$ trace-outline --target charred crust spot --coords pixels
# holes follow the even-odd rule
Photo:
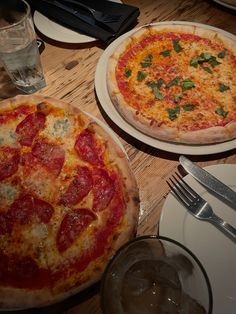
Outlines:
[[[119,235],[118,233],[117,233],[113,235],[113,240],[116,241],[118,239]]]
[[[139,204],[140,203],[140,199],[139,196],[135,196],[133,197],[133,201],[135,204]]]
[[[155,121],[154,119],[151,119],[150,124],[150,126],[154,125]]]
[[[50,107],[48,103],[46,102],[42,102],[38,104],[37,105],[37,111],[45,114],[45,115],[49,114],[50,110]]]

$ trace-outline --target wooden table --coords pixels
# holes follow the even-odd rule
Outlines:
[[[104,121],[117,133],[130,159],[130,164],[136,178],[140,191],[141,207],[137,235],[154,234],[158,233],[158,223],[165,198],[169,191],[166,181],[177,169],[179,155],[163,151],[149,146],[131,137],[117,127],[102,110],[95,94],[94,79],[97,62],[106,47],[98,41],[87,44],[66,44],[55,42],[46,38],[42,34],[38,34],[45,42],[45,49],[42,53],[41,57],[47,83],[46,87],[38,93],[64,100],[88,112]],[[236,34],[236,20],[235,11],[231,11],[211,1],[203,0],[124,0],[125,3],[139,7],[140,13],[137,26],[160,21],[177,20],[188,21],[208,24]],[[88,291],[67,301],[49,308],[29,311],[24,313],[39,313],[90,314],[97,314],[102,313],[99,304],[99,284]],[[224,163],[236,163],[236,149],[213,155],[191,156],[192,160],[203,166]],[[12,85],[9,79],[2,69],[0,69],[0,99],[8,98],[19,93]]]

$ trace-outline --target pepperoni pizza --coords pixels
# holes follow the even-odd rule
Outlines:
[[[42,306],[59,301],[82,290],[98,280],[108,260],[115,250],[131,237],[135,233],[139,205],[137,187],[124,152],[108,133],[91,118],[70,105],[51,98],[40,96],[18,96],[0,103],[0,308],[26,308]]]
[[[216,143],[230,140],[236,137],[236,47],[235,38],[226,33],[198,26],[185,24],[166,24],[149,25],[141,28],[127,37],[115,48],[108,61],[107,76],[107,84],[110,97],[115,106],[124,119],[128,121],[134,127],[155,138],[172,142],[191,144],[203,144]]]

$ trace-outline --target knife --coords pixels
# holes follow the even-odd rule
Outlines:
[[[215,177],[208,172],[192,162],[184,156],[181,155],[179,159],[180,164],[181,164],[186,171],[190,174],[198,181],[211,191],[223,201],[233,208],[236,209],[236,192],[220,181]]]

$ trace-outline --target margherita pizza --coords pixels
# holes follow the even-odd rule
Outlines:
[[[59,301],[84,289],[99,279],[110,257],[116,249],[135,234],[138,212],[138,194],[135,180],[130,170],[126,155],[119,146],[103,128],[82,112],[68,104],[44,96],[19,96],[0,102],[0,308],[25,308],[42,306]]]
[[[124,40],[114,51],[108,60],[107,81],[110,98],[121,115],[133,126],[147,134],[159,139],[167,141],[194,144],[206,144],[226,141],[236,137],[236,41],[221,32],[196,26],[180,24],[172,25],[160,24],[143,27]]]

